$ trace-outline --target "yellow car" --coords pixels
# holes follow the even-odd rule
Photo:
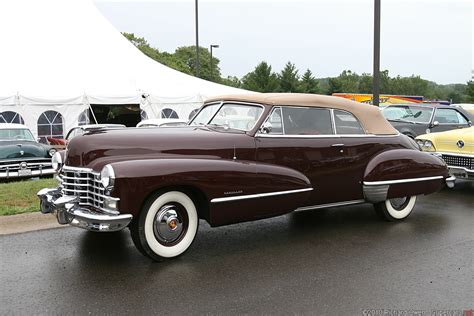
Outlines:
[[[460,178],[474,180],[474,127],[459,129],[443,132],[426,134],[418,136],[416,140],[423,151],[430,152],[438,156],[444,160],[448,166],[450,175]]]

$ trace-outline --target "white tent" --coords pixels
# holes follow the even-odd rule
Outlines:
[[[201,105],[204,99],[210,96],[231,93],[242,93],[246,91],[206,81],[181,73],[152,60],[143,54],[117,31],[99,12],[91,0],[1,0],[0,5],[0,113],[11,120],[11,112],[18,113],[35,134],[40,118],[51,125],[51,134],[54,134],[55,124],[65,132],[78,123],[79,117],[92,104],[139,104],[149,118],[160,118],[162,108],[168,107],[176,111],[180,118],[187,118],[191,111]],[[44,111],[55,111],[60,113],[59,118],[44,115]]]

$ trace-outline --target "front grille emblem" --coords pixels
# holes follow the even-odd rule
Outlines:
[[[458,148],[463,148],[465,144],[462,140],[459,140],[456,144]]]
[[[21,162],[20,165],[20,169],[24,170],[27,169],[28,166],[26,162]]]

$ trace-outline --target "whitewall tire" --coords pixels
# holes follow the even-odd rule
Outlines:
[[[376,212],[380,217],[388,221],[395,221],[402,220],[408,217],[411,213],[415,205],[416,201],[416,196],[408,196],[410,197],[397,198],[389,199],[383,202],[374,205]]]
[[[166,192],[160,192],[152,196],[145,204],[138,217],[130,227],[133,241],[137,248],[144,254],[157,261],[161,261],[167,258],[177,257],[186,251],[192,243],[196,235],[198,227],[199,220],[196,207],[192,199],[185,193],[178,191],[170,191]]]

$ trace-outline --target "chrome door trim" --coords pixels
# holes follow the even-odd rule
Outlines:
[[[216,203],[234,201],[242,200],[247,199],[251,199],[268,197],[282,195],[299,193],[311,191],[314,189],[312,188],[306,188],[304,189],[300,189],[284,191],[271,192],[246,195],[236,196],[227,197],[215,198],[211,200],[211,203]]]

